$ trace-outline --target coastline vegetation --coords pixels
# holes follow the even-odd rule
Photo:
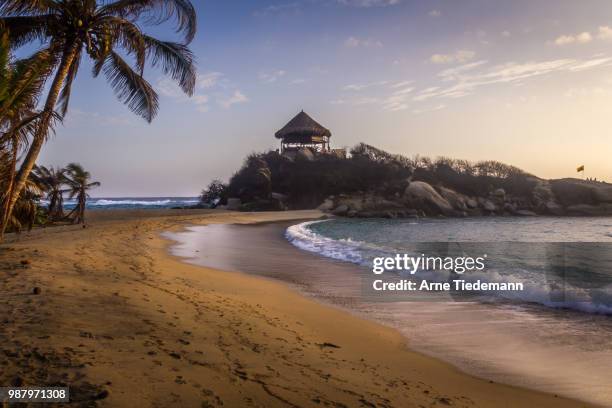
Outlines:
[[[195,9],[189,0],[119,0],[111,2],[60,0],[5,0],[0,5],[0,237],[15,220],[14,213],[32,215],[37,193],[32,186],[32,171],[43,146],[57,124],[67,115],[72,88],[82,60],[87,57],[93,62],[93,76],[104,75],[120,101],[136,114],[151,122],[159,110],[158,96],[152,85],[144,78],[145,67],[157,68],[174,80],[187,95],[193,95],[196,79],[196,72],[193,55],[188,45],[194,38],[197,26]],[[169,20],[174,20],[176,31],[180,36],[181,42],[164,41],[147,34],[141,30],[141,25],[159,25]],[[41,47],[27,59],[15,59],[14,51],[25,45]],[[81,190],[76,196],[84,196]]]
[[[371,191],[384,196],[392,196],[397,192],[403,192],[411,179],[424,181],[434,184],[444,184],[465,194],[482,194],[496,188],[506,188],[510,191],[529,189],[529,179],[533,176],[513,166],[494,161],[484,161],[475,163],[443,157],[433,160],[427,157],[417,156],[412,158],[397,154],[392,154],[365,143],[361,143],[351,149],[349,157],[345,158],[332,154],[309,155],[299,152],[294,156],[273,151],[257,154],[253,153],[246,158],[241,168],[231,177],[227,190],[227,197],[239,197],[243,203],[259,202],[263,207],[267,205],[274,207],[275,203],[267,202],[273,192],[286,196],[286,202],[290,209],[314,208],[330,195],[348,194]]]
[[[611,184],[574,179],[545,180],[516,167],[492,160],[473,162],[445,157],[431,158],[420,156],[409,157],[390,153],[361,142],[351,149],[348,155],[331,152],[316,152],[307,147],[282,153],[274,151],[248,155],[241,168],[230,178],[222,203],[227,202],[228,208],[246,211],[255,211],[317,208],[340,216],[400,218],[425,216],[534,215],[580,215],[595,216],[612,214],[612,188]]]
[[[84,224],[86,202],[89,197],[88,190],[101,185],[97,181],[91,181],[91,174],[78,163],[71,163],[64,168],[39,166],[35,166],[28,180],[27,186],[12,215],[7,225],[7,232],[19,232],[25,229],[30,230],[35,225],[44,225],[70,223],[77,224]],[[64,207],[64,194],[70,199],[76,199],[76,204],[70,212],[66,214]],[[48,204],[43,204],[43,200]]]

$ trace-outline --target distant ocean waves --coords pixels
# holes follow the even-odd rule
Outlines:
[[[178,207],[190,206],[198,203],[199,201],[197,197],[115,197],[111,198],[90,198],[87,203],[87,208],[91,210],[120,209],[164,209]],[[64,206],[68,211],[76,206],[76,200],[64,200]],[[47,201],[42,201],[43,206],[47,204]]]
[[[284,235],[295,247],[327,257],[371,268],[373,258],[391,256],[398,253],[435,255],[488,254],[487,269],[480,272],[474,271],[453,277],[448,272],[432,270],[420,271],[410,278],[441,282],[459,278],[472,282],[510,282],[523,283],[526,290],[517,292],[504,292],[483,294],[482,301],[523,302],[532,303],[554,308],[563,308],[589,313],[612,315],[612,245],[601,220],[580,219],[573,220],[574,238],[577,242],[542,242],[541,238],[555,239],[549,234],[557,220],[543,218],[531,220],[531,238],[541,242],[505,242],[490,240],[486,230],[506,231],[508,239],[521,240],[525,225],[515,225],[525,220],[462,220],[424,221],[356,220],[311,221],[289,227]],[[447,233],[459,224],[462,230],[471,232],[462,236],[462,242],[455,241]],[[426,237],[429,242],[418,242],[418,236]],[[602,242],[593,242],[593,236],[598,236]]]

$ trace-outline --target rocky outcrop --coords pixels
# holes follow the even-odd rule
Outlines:
[[[441,214],[449,216],[454,214],[453,206],[443,197],[429,184],[421,181],[414,181],[409,184],[404,193],[404,199],[411,207],[420,209],[427,213],[436,214]],[[451,190],[447,190],[447,194],[450,195]]]
[[[612,215],[612,185],[601,183],[589,185],[580,180],[564,181],[558,180],[550,182],[538,179],[530,196],[515,196],[500,188],[491,191],[484,196],[471,197],[444,186],[434,186],[423,181],[410,181],[403,194],[383,197],[378,193],[359,193],[348,195],[329,196],[319,207],[320,210],[340,216],[351,217],[386,218],[399,218],[429,216],[452,216],[507,215],[527,217],[541,215],[552,215],[595,216]],[[560,202],[571,203],[570,205],[564,205]]]
[[[477,208],[477,203],[473,200],[473,207],[469,207],[468,203],[470,199],[464,195],[456,192],[448,188],[440,187],[438,190],[440,194],[454,209],[462,211],[466,211],[470,208]]]
[[[562,205],[567,207],[570,206],[587,204],[588,205],[596,205],[604,203],[612,203],[612,185],[605,183],[592,182],[576,179],[561,179],[559,180],[552,180],[550,183],[552,191],[557,201]]]

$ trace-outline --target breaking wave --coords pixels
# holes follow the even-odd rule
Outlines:
[[[501,301],[505,303],[529,303],[557,309],[568,309],[587,313],[612,315],[612,275],[602,274],[600,268],[602,264],[608,272],[612,259],[596,259],[589,267],[596,270],[595,275],[597,279],[579,275],[569,280],[564,274],[562,281],[558,276],[551,273],[547,259],[539,259],[540,254],[531,260],[538,259],[527,267],[516,253],[507,253],[506,243],[498,243],[496,260],[495,264],[482,271],[473,271],[458,275],[451,272],[435,270],[422,270],[411,276],[412,279],[425,279],[431,282],[447,282],[454,279],[462,279],[467,282],[502,283],[523,283],[524,291],[485,292],[477,300],[489,302]],[[313,230],[323,229],[327,232],[333,230],[335,221],[331,220],[320,220],[306,222],[291,226],[286,229],[285,236],[289,242],[300,249],[312,252],[330,258],[371,268],[372,258],[393,256],[398,253],[412,253],[409,249],[402,250],[395,246],[389,246],[382,243],[374,243],[348,238],[331,238]],[[576,258],[575,263],[583,265],[593,260],[575,251],[569,253]],[[347,229],[346,224],[337,227]],[[322,223],[327,223],[322,229]],[[523,243],[530,246],[534,244]]]

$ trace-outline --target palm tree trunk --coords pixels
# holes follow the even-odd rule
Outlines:
[[[86,198],[86,192],[84,191],[82,191],[80,197],[80,223],[85,223],[85,216]]]
[[[24,187],[44,143],[48,130],[61,89],[77,54],[79,47],[79,43],[73,43],[65,47],[59,67],[55,76],[48,94],[38,127],[31,143],[27,154],[17,175],[11,195],[8,199],[8,203],[3,210],[1,231],[5,230],[6,224],[12,213],[15,204]]]
[[[11,147],[12,148],[11,157],[9,180],[7,188],[3,198],[2,205],[2,219],[0,219],[0,242],[2,242],[6,228],[9,222],[11,214],[8,211],[8,207],[10,203],[10,198],[13,196],[15,176],[17,163],[18,146],[18,142],[16,136],[14,135],[12,140]]]

